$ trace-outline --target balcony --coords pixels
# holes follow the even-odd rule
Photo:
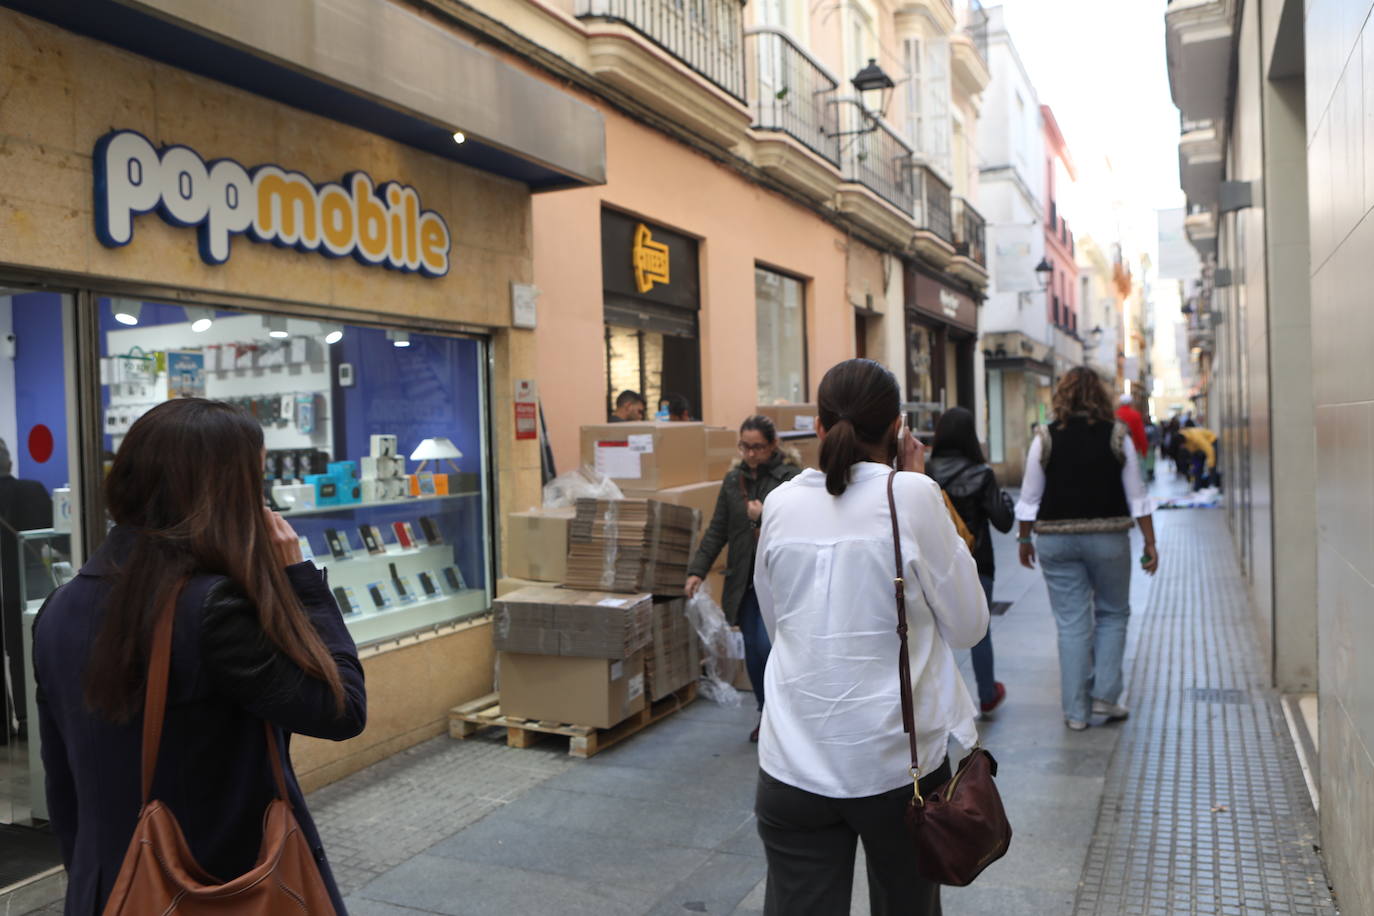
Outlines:
[[[819,202],[832,200],[839,181],[840,152],[839,111],[834,99],[840,81],[804,49],[797,45],[785,32],[769,27],[756,27],[745,31],[745,42],[754,130],[756,134],[755,163],[778,179]]]
[[[1171,92],[1174,101],[1186,118],[1197,120],[1208,119],[1219,122],[1225,117],[1230,83],[1228,76],[1237,25],[1237,0],[1171,0],[1166,9],[1166,49]]]
[[[596,76],[713,143],[729,149],[745,141],[752,118],[745,102],[745,60],[741,0],[578,0],[578,19],[599,25],[588,34],[589,70]],[[685,69],[696,77],[683,78]]]
[[[969,202],[956,196],[953,200],[953,222],[955,233],[955,258],[949,268],[950,272],[981,288],[986,288],[988,281],[985,243],[986,229],[985,220]]]
[[[1223,147],[1219,130],[1212,121],[1191,121],[1184,119],[1181,124],[1181,135],[1179,150],[1181,185],[1190,203],[1211,206],[1216,204],[1223,171]]]
[[[952,72],[956,85],[961,86],[966,94],[971,96],[981,94],[991,82],[988,54],[988,15],[977,0],[970,0],[962,27],[950,35],[950,47]]]
[[[1209,208],[1195,207],[1185,218],[1184,223],[1185,234],[1204,261],[1210,256],[1217,253],[1217,224],[1215,211]]]
[[[866,111],[857,100],[851,98],[835,99],[840,129],[839,144],[843,179],[849,185],[840,187],[839,209],[902,246],[911,238],[911,218],[915,196],[912,184],[912,149],[887,124]]]
[[[915,199],[913,213],[917,228],[913,243],[916,252],[936,267],[943,268],[950,265],[956,254],[952,195],[950,187],[928,166],[921,164],[913,167]]]

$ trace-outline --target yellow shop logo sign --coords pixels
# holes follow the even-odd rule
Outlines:
[[[206,160],[187,146],[173,145],[158,149],[143,135],[129,130],[114,130],[97,141],[94,156],[96,234],[107,247],[126,246],[133,238],[134,216],[155,210],[173,226],[198,228],[201,259],[215,265],[228,261],[232,236],[246,233],[251,239],[334,257],[351,256],[361,263],[438,277],[449,272],[451,237],[446,221],[435,211],[424,210],[416,189],[391,181],[376,187],[368,174],[353,171],[338,182],[315,184],[303,174],[268,164],[247,168],[230,159]]]
[[[666,284],[670,282],[669,263],[669,249],[666,244],[653,240],[650,229],[642,223],[636,226],[633,249],[633,263],[637,287],[640,294],[650,292],[655,284]]]

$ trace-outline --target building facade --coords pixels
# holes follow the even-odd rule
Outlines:
[[[1363,3],[1217,0],[1169,5],[1166,15],[1171,90],[1182,113],[1179,161],[1189,206],[1184,225],[1202,259],[1200,274],[1187,288],[1188,338],[1198,359],[1200,407],[1220,438],[1227,516],[1252,596],[1257,633],[1272,659],[1266,680],[1285,695],[1284,707],[1321,816],[1321,848],[1343,912],[1374,909],[1374,880],[1367,854],[1374,832],[1368,813],[1374,803],[1374,722],[1369,713],[1374,692],[1361,659],[1374,646],[1365,611],[1373,597],[1374,546],[1364,521],[1374,516],[1374,493],[1366,443],[1373,427],[1366,341],[1367,311],[1358,299],[1374,248],[1365,217],[1374,201],[1362,115],[1374,110],[1374,94],[1367,85],[1369,34]]]

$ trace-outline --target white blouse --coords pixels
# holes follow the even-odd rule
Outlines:
[[[759,741],[760,767],[779,781],[816,794],[838,798],[866,797],[910,785],[908,742],[901,726],[892,534],[886,491],[888,467],[867,462],[854,465],[849,486],[840,498],[827,493],[824,474],[811,468],[773,492],[766,501],[758,546],[754,584],[772,647],[765,674],[766,699]],[[976,744],[975,709],[950,648],[971,648],[987,632],[988,610],[973,558],[953,525],[937,484],[925,475],[901,472],[894,483],[902,545],[915,716],[922,773],[935,769],[945,757],[950,735],[966,748]]]
[[[1042,438],[1038,435],[1033,438],[1027,454],[1026,463],[1019,499],[1014,510],[1017,521],[1036,521],[1043,496],[1046,482],[1042,459]],[[1127,447],[1122,450],[1124,458],[1121,475],[1125,494],[1132,516],[1136,518],[1151,515],[1156,506],[1144,483],[1140,470],[1136,450],[1132,447]]]

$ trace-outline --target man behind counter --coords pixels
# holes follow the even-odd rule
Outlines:
[[[632,390],[624,390],[617,396],[615,409],[609,418],[609,422],[638,422],[644,419],[646,408],[646,401],[640,393]]]

